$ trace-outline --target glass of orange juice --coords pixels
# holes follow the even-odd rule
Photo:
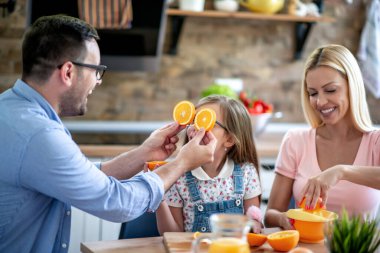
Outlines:
[[[251,228],[252,224],[248,217],[242,214],[214,214],[210,216],[210,221],[212,233],[199,236],[193,242],[192,247],[192,251],[196,253],[200,252],[200,248],[201,242],[206,242],[208,245],[208,253],[250,253],[250,249],[247,240],[247,234]]]

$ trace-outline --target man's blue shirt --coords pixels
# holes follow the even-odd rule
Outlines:
[[[14,87],[0,94],[0,138],[1,142],[0,157],[0,252],[67,252],[69,244],[71,215],[71,205],[101,218],[115,222],[124,222],[135,218],[148,210],[156,210],[161,201],[164,193],[162,180],[154,173],[150,172],[139,175],[127,180],[119,181],[112,177],[107,176],[82,154],[79,148],[73,141],[70,134],[61,121],[59,117],[47,101],[36,91],[21,80],[17,80]]]

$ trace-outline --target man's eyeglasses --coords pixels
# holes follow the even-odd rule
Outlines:
[[[96,71],[96,77],[99,82],[102,78],[107,68],[107,66],[103,65],[97,65],[82,63],[74,61],[71,61],[73,64],[78,66],[85,67],[93,69],[97,70]],[[60,68],[64,65],[62,64],[60,65],[56,66],[59,68]]]
[[[97,65],[82,63],[74,61],[71,61],[73,64],[79,66],[84,67],[91,68],[96,70],[96,77],[99,82],[102,78],[107,68],[107,66],[103,65]]]

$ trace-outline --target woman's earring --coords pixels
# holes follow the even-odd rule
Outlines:
[[[225,150],[226,153],[228,151],[226,147],[225,147],[224,151]]]

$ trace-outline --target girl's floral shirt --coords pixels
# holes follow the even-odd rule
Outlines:
[[[232,175],[234,167],[234,163],[231,159],[227,159],[218,176],[211,178],[207,175],[205,171],[200,167],[191,171],[192,175],[197,179],[198,188],[201,194],[201,197],[204,203],[213,202],[217,202],[225,200],[229,200],[236,197],[234,193],[234,184]],[[169,206],[183,208],[184,224],[185,231],[191,231],[192,229],[194,218],[194,203],[192,203],[189,193],[189,189],[186,184],[186,176],[182,175],[177,181],[169,190],[166,194],[165,198]],[[244,187],[243,198],[244,200],[253,198],[259,196],[261,193],[261,187],[258,174],[253,164],[249,163],[245,163],[241,166],[244,177]]]

